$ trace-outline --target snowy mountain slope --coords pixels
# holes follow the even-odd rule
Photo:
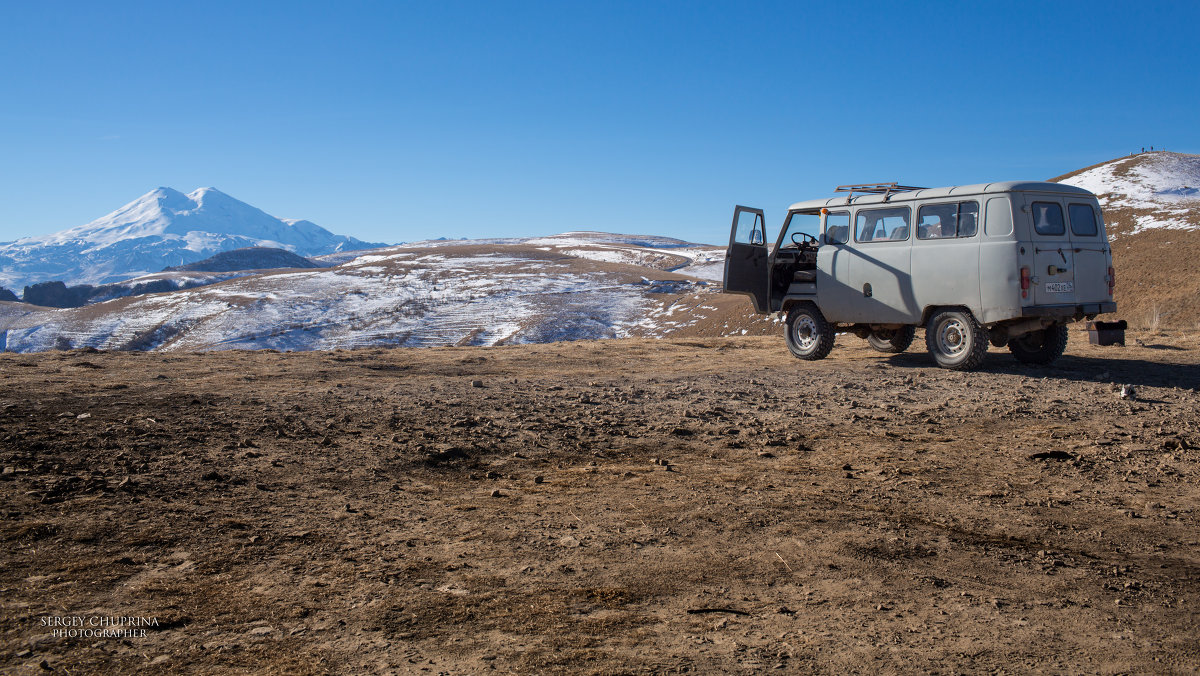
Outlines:
[[[1200,327],[1200,276],[1196,273],[1200,250],[1200,156],[1159,151],[1119,158],[1052,179],[1087,189],[1098,194],[1111,243],[1116,279],[1115,298],[1118,304],[1118,317],[1140,327]]]
[[[200,188],[186,195],[170,188],[159,188],[90,223],[45,236],[25,238],[0,246],[0,285],[18,289],[38,281],[59,280],[71,284],[111,282],[201,260],[222,251],[259,246],[280,248],[305,256],[382,246],[331,233],[308,221],[281,220],[212,188]]]
[[[1136,234],[1149,229],[1200,229],[1200,155],[1193,155],[1160,151],[1140,154],[1107,162],[1051,180],[1087,189],[1100,197],[1106,212],[1128,212],[1132,222],[1119,224],[1118,235]]]
[[[87,345],[103,349],[198,350],[264,348],[298,350],[379,345],[414,346],[532,342],[628,336],[703,335],[768,330],[776,326],[769,321],[749,320],[749,306],[742,297],[720,295],[716,284],[661,269],[581,255],[602,251],[603,255],[687,267],[696,259],[710,266],[711,247],[681,243],[673,252],[692,252],[670,261],[653,258],[656,249],[605,241],[604,236],[589,233],[585,241],[576,234],[538,239],[536,243],[486,243],[465,240],[376,249],[326,269],[270,271],[231,279],[209,286],[134,298],[122,298],[81,308],[28,312],[28,306],[0,303],[0,325],[8,350],[34,351]]]
[[[543,250],[592,260],[642,266],[654,269],[671,271],[703,279],[717,281],[722,280],[725,248],[658,236],[645,236],[583,231],[578,231],[543,237],[465,240],[438,240],[410,243],[407,247],[443,247],[461,245],[473,246],[502,244],[531,246]]]

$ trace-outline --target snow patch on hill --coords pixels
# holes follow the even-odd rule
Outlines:
[[[661,309],[682,295],[717,293],[717,286],[642,265],[638,261],[687,267],[696,259],[711,265],[712,248],[700,245],[672,246],[672,253],[691,252],[668,260],[657,259],[656,250],[626,244],[625,253],[573,239],[562,246],[551,237],[550,246],[532,247],[519,244],[480,245],[478,240],[373,250],[329,269],[272,271],[229,279],[210,286],[134,298],[122,298],[86,307],[28,313],[15,304],[0,304],[0,331],[7,331],[7,349],[21,352],[88,346],[104,349],[206,350],[272,348],[280,351],[382,346],[484,345],[651,335],[704,321],[706,314]]]
[[[1193,155],[1161,151],[1141,154],[1108,162],[1065,179],[1060,182],[1086,189],[1100,196],[1105,208],[1115,207],[1154,212],[1136,214],[1133,233],[1155,228],[1172,229],[1193,229],[1198,228],[1195,215],[1200,206],[1200,155]]]

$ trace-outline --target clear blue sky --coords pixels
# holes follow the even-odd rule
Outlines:
[[[310,219],[337,233],[390,242],[437,237],[521,236],[584,229],[671,235],[697,241],[724,242],[734,203],[762,206],[775,224],[791,201],[823,196],[839,183],[895,180],[928,186],[1026,178],[1043,179],[1152,145],[1200,153],[1200,3],[929,3],[829,4],[727,2],[161,2],[149,2],[4,2],[0,27],[0,241],[54,231],[88,222],[160,185],[184,190],[211,185],[277,216]]]

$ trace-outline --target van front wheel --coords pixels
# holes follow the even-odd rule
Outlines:
[[[939,367],[955,370],[967,371],[976,369],[982,364],[986,355],[989,340],[987,329],[978,323],[969,312],[957,310],[942,310],[932,316],[926,328],[926,346]]]
[[[831,350],[834,342],[834,331],[818,308],[810,304],[801,304],[793,307],[788,314],[786,324],[786,342],[791,353],[798,358],[806,360],[817,360],[826,357]]]
[[[896,329],[883,329],[873,332],[868,336],[867,340],[871,348],[877,351],[885,353],[901,353],[907,350],[913,341],[915,330],[913,326],[906,325]]]
[[[1025,364],[1038,365],[1050,364],[1063,354],[1068,340],[1068,330],[1066,324],[1056,324],[1044,329],[1035,331],[1019,336],[1008,341],[1009,349],[1017,360]]]

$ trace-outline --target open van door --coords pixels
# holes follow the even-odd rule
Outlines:
[[[769,259],[765,229],[765,220],[763,210],[736,205],[724,269],[723,288],[724,292],[751,295],[756,313],[768,314]]]

